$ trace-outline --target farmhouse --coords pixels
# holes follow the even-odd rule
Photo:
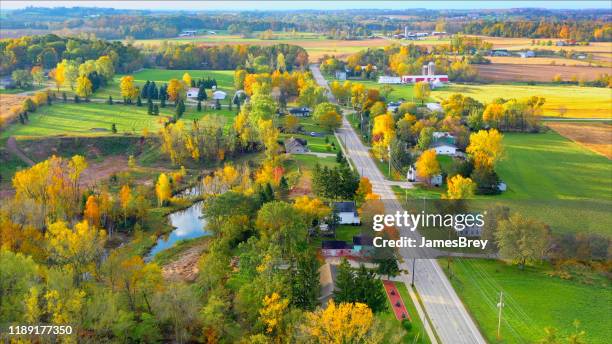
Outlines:
[[[354,202],[346,201],[348,202],[335,202],[333,205],[333,209],[339,218],[339,224],[359,225],[361,222],[356,209],[356,206]]]
[[[291,137],[287,139],[286,139],[284,143],[285,149],[287,153],[296,154],[302,154],[308,152],[307,144],[306,140],[305,140],[298,138]]]
[[[297,108],[291,108],[289,111],[290,114],[297,117],[306,117],[310,116],[311,111],[309,108],[305,107],[301,107]]]
[[[199,88],[193,87],[192,87],[187,90],[187,97],[190,98],[197,98],[199,92]]]
[[[434,142],[431,146],[436,152],[437,155],[449,155],[451,156],[456,155],[457,147],[453,144],[448,143],[446,142],[441,141],[437,142]]]

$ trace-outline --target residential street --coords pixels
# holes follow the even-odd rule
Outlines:
[[[478,344],[486,342],[455,292],[443,271],[435,259],[428,259],[422,257],[432,257],[432,253],[419,249],[401,249],[400,252],[404,259],[401,268],[412,272],[412,257],[417,257],[415,272],[415,285],[423,304],[428,317],[441,343],[448,344]],[[385,202],[386,212],[393,213],[397,210],[403,210],[390,186],[370,156],[367,148],[362,142],[346,118],[343,118],[342,126],[337,132],[348,155],[352,161],[359,174],[368,178],[373,186],[373,192],[380,195]],[[310,69],[319,85],[329,88],[317,65],[311,65]],[[400,235],[413,238],[420,242],[420,234],[403,229]],[[438,342],[433,334],[429,331],[427,318],[420,314],[433,344]],[[410,275],[403,275],[402,279],[410,291]],[[419,302],[413,298],[418,309]],[[330,99],[335,100],[330,94]]]

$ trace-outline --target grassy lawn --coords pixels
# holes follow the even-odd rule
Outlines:
[[[141,134],[143,128],[147,128],[152,133],[161,127],[164,116],[172,116],[174,108],[170,106],[165,108],[161,108],[159,117],[147,115],[147,107],[128,106],[119,104],[112,105],[95,103],[56,103],[51,106],[45,106],[30,114],[28,124],[24,125],[17,123],[11,124],[1,135],[2,139],[11,136],[32,136],[36,137],[54,135],[111,135],[111,127],[114,122],[119,133],[130,133]],[[199,112],[189,106],[182,119],[189,123],[194,119],[198,119],[208,114],[217,114],[232,120],[234,116],[234,111],[224,110],[211,110]]]
[[[610,100],[612,96],[612,89],[606,88],[587,87],[556,85],[527,85],[513,84],[467,85],[456,84],[441,88],[432,92],[432,97],[440,100],[445,99],[456,92],[476,99],[482,102],[490,102],[496,98],[514,98],[519,99],[534,96],[544,97],[546,101],[543,108],[543,116],[559,117],[559,107],[563,106],[568,110],[564,117],[586,118],[590,117],[603,118],[610,118],[612,113],[612,104]]]
[[[30,92],[38,90],[44,88],[44,86],[33,86],[24,89],[20,88],[10,89],[3,88],[5,87],[0,88],[0,94],[16,94],[24,92]]]
[[[612,164],[609,160],[586,149],[554,132],[551,131],[543,134],[514,134],[508,133],[504,135],[504,144],[506,151],[506,158],[499,163],[497,170],[500,177],[508,186],[508,190],[501,195],[487,198],[493,200],[505,200],[510,206],[548,223],[557,231],[591,231],[611,235],[609,224],[612,220],[609,210],[612,202],[612,184],[609,179],[612,174]]]
[[[570,334],[573,329],[572,322],[577,319],[581,321],[581,328],[587,332],[586,343],[608,343],[612,335],[612,329],[609,325],[609,311],[612,304],[612,291],[607,281],[603,278],[589,285],[575,281],[564,280],[546,275],[547,267],[528,267],[523,271],[499,261],[490,260],[456,259],[451,266],[452,274],[451,283],[475,319],[483,334],[490,343],[518,343],[535,342],[543,337],[543,327],[556,327],[563,336]],[[496,306],[501,290],[504,295],[504,305],[501,330],[502,340],[496,340],[497,318],[498,309]],[[441,266],[446,270],[446,260],[442,259]]]
[[[298,167],[301,171],[307,170],[309,171],[314,169],[315,166],[318,162],[321,167],[327,166],[330,167],[335,167],[337,164],[335,157],[330,157],[320,158],[316,156],[307,154],[293,154],[286,162],[286,166],[291,170],[291,166]]]

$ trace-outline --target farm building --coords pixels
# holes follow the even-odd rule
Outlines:
[[[346,201],[348,202],[334,202],[333,207],[334,212],[338,215],[339,219],[339,224],[359,225],[361,222],[357,212],[356,206],[354,202]]]
[[[401,77],[387,76],[379,76],[378,81],[378,83],[385,84],[398,84],[402,83],[402,79]]]
[[[227,95],[226,92],[218,90],[213,92],[213,99],[216,100],[223,100],[225,99]]]
[[[519,52],[519,56],[522,58],[531,58],[536,56],[535,52],[530,50],[531,51]]]
[[[440,103],[425,103],[427,109],[432,112],[442,112],[443,110],[443,109]]]
[[[285,149],[287,153],[298,154],[302,154],[308,152],[307,144],[306,140],[301,139],[292,137],[286,139],[284,143]]]
[[[406,75],[401,77],[402,83],[414,83],[424,81],[437,85],[440,85],[448,82],[449,80],[448,75],[435,75],[435,65],[433,62],[429,62],[427,65],[423,65],[422,70],[422,75]]]
[[[199,92],[199,88],[193,87],[192,87],[187,90],[187,97],[190,98],[197,98]]]
[[[197,31],[193,30],[183,30],[179,35],[179,37],[186,37],[195,36],[197,33]]]
[[[489,55],[492,56],[510,56],[510,52],[506,49],[494,49],[493,51],[492,49]]]
[[[305,107],[300,107],[298,108],[291,108],[289,111],[290,114],[297,117],[306,117],[310,116],[311,112],[311,111],[309,108]]]

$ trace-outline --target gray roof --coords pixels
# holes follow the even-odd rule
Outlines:
[[[337,202],[333,203],[333,207],[335,211],[340,212],[356,212],[356,206],[354,202],[350,201],[345,201],[347,202]]]

